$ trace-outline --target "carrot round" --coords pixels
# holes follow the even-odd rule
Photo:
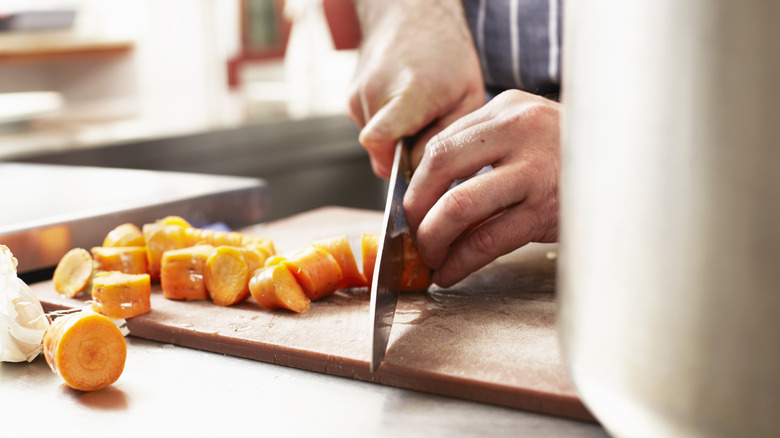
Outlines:
[[[419,291],[426,290],[431,284],[431,269],[423,260],[409,233],[403,233],[403,256],[404,268],[402,278],[401,290],[406,291]]]
[[[126,357],[126,342],[119,328],[106,316],[94,313],[80,312],[56,318],[44,338],[44,353],[46,361],[54,372],[61,376],[67,385],[74,389],[85,391],[94,391],[107,387],[116,381],[123,373]]]
[[[188,247],[167,251],[162,255],[160,279],[163,296],[168,299],[179,300],[207,300],[209,296],[204,279],[206,261],[214,251],[214,247],[210,245],[198,245],[192,247]]]
[[[254,299],[263,307],[267,309],[284,308],[297,313],[301,313],[310,310],[310,299],[304,294],[303,290],[285,263],[281,263],[260,269],[254,274],[249,283],[250,292]]]
[[[137,226],[131,223],[125,223],[116,227],[109,232],[104,239],[102,247],[114,247],[137,246],[145,246],[145,241],[142,232]]]
[[[206,288],[213,302],[218,305],[223,306],[233,305],[247,298],[249,294],[248,284],[250,272],[245,258],[241,251],[231,246],[220,246],[206,259],[204,278]]]
[[[325,239],[314,241],[312,245],[331,254],[337,261],[341,269],[343,277],[341,288],[359,287],[363,287],[367,285],[365,276],[359,270],[355,258],[351,249],[346,235],[342,235]]]
[[[96,312],[115,319],[125,319],[134,317],[151,311],[151,283],[149,274],[130,274],[116,271],[98,273],[93,277],[92,296],[92,309]]]
[[[373,275],[375,267],[378,249],[380,234],[376,233],[363,233],[361,236],[361,247],[362,257],[363,273],[366,278],[367,285],[371,286],[373,279]]]
[[[64,255],[59,262],[53,274],[53,283],[54,287],[57,292],[70,298],[74,297],[86,290],[92,278],[93,270],[93,260],[89,252],[82,248],[73,248]]]
[[[188,247],[184,230],[188,229],[179,225],[168,225],[156,222],[149,224],[144,224],[142,230],[145,241],[147,253],[148,268],[152,281],[160,280],[160,276],[161,264],[163,255],[166,251]]]
[[[305,248],[291,256],[289,259],[283,262],[289,269],[297,280],[303,291],[310,300],[316,300],[328,295],[332,294],[340,288],[343,280],[341,269],[338,263],[331,254],[313,246]]]
[[[91,252],[97,269],[103,271],[119,271],[131,274],[143,274],[148,273],[148,262],[146,248],[143,246],[122,246],[118,247],[92,247]]]

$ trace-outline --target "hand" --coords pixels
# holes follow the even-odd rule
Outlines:
[[[425,262],[434,269],[433,281],[444,287],[452,285],[500,256],[531,242],[555,242],[558,234],[558,193],[560,136],[559,131],[559,104],[529,93],[513,90],[502,93],[477,111],[462,118],[434,137],[427,145],[421,162],[413,175],[404,200],[407,221],[416,238],[418,247]],[[475,176],[448,190],[454,181],[469,178],[487,165],[492,165],[493,169]]]
[[[460,0],[423,1],[385,0],[370,1],[364,0],[356,4],[363,29],[363,40],[356,72],[350,93],[348,115],[362,129],[358,140],[369,153],[374,172],[380,177],[389,178],[395,145],[401,137],[417,135],[423,130],[412,153],[413,167],[419,161],[425,144],[430,137],[460,117],[482,106],[485,101],[485,92],[477,54],[465,18]]]

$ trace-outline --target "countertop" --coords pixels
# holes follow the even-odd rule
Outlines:
[[[152,432],[176,431],[176,436],[229,436],[240,433],[250,436],[385,437],[423,436],[428,437],[608,437],[603,428],[597,425],[358,381],[128,337],[128,355],[124,373],[114,385],[95,393],[83,393],[68,388],[50,369],[41,355],[31,363],[0,363],[1,408],[3,436],[24,436],[47,432],[59,437],[80,436],[143,436]]]

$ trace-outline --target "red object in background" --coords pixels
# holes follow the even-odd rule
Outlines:
[[[324,12],[333,41],[336,50],[343,50],[354,49],[358,47],[362,36],[360,25],[353,0],[323,0],[323,4]]]
[[[243,63],[277,59],[282,59],[284,56],[291,28],[291,23],[283,14],[284,0],[273,0],[278,33],[276,43],[271,45],[260,47],[255,47],[250,44],[248,12],[248,0],[241,0],[241,53],[227,62],[227,75],[229,88],[236,89],[240,84],[240,73]],[[361,29],[353,0],[322,0],[325,18],[336,50],[345,50],[358,48],[361,38]]]

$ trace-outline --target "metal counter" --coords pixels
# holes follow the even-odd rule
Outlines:
[[[196,226],[221,221],[233,229],[257,223],[268,218],[270,195],[265,181],[257,178],[206,175],[189,173],[55,165],[15,163],[0,163],[0,243],[9,247],[19,262],[19,273],[55,266],[61,257],[71,248],[99,246],[108,232],[121,223],[129,222],[140,226],[168,215],[182,216]]]

